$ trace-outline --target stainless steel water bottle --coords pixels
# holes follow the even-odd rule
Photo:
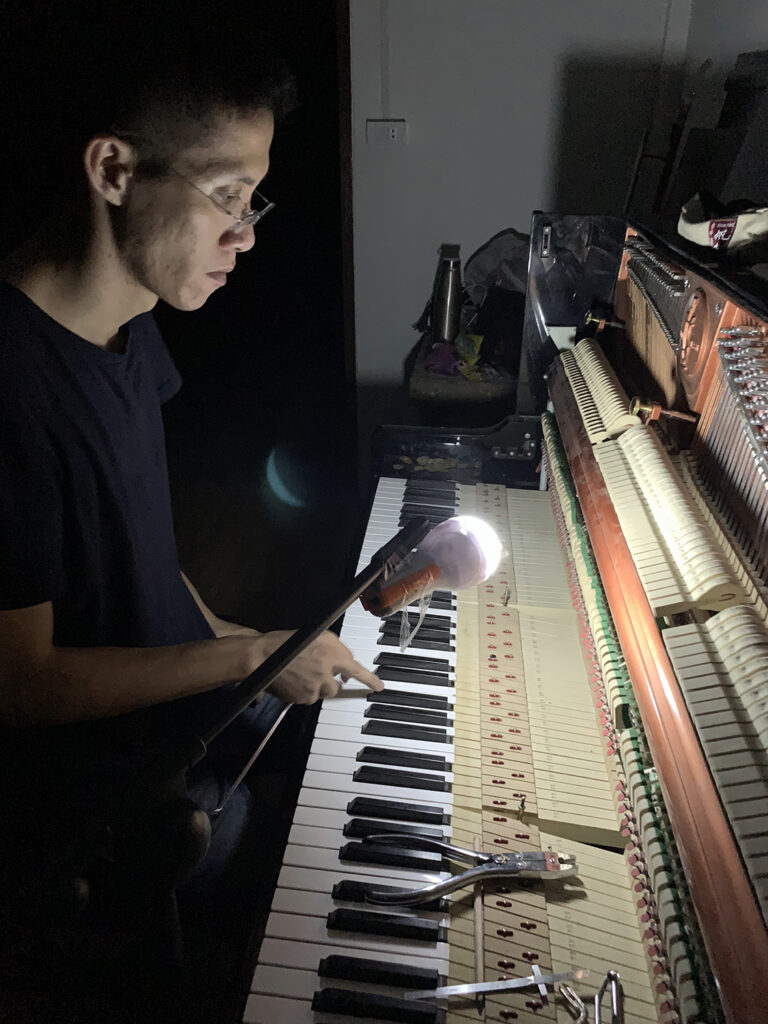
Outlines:
[[[459,251],[461,246],[454,244],[441,244],[439,252],[439,259],[433,291],[431,321],[433,343],[446,342],[452,343],[459,333],[462,298],[461,268]]]

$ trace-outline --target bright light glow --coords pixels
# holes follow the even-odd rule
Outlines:
[[[266,469],[266,479],[271,489],[277,498],[285,504],[295,508],[301,508],[305,507],[305,502],[292,491],[286,484],[278,471],[276,459],[276,451],[274,448],[268,457]]]
[[[492,527],[484,521],[476,517],[461,515],[456,518],[465,532],[473,537],[482,551],[486,563],[484,580],[490,577],[496,570],[500,562],[502,551],[502,544]]]

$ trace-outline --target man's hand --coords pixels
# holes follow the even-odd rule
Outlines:
[[[325,632],[309,645],[271,685],[268,691],[286,703],[311,704],[321,698],[337,696],[340,691],[340,684],[334,677],[338,675],[343,682],[355,678],[376,693],[383,688],[383,682],[378,677],[355,660],[347,647],[333,633]],[[289,631],[273,631],[262,635],[254,646],[260,652],[259,663],[263,661],[293,634]]]

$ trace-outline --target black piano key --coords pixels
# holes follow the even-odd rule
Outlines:
[[[455,484],[449,482],[444,482],[444,486],[427,488],[422,482],[412,481],[404,488],[403,500],[408,501],[417,506],[422,501],[434,502],[438,501],[455,508],[457,504],[457,492]]]
[[[398,527],[401,529],[408,525],[415,520],[426,521],[430,527],[436,526],[450,518],[449,513],[432,513],[428,512],[424,514],[420,513],[401,513],[398,522]]]
[[[439,598],[435,596],[437,592],[433,592],[430,598],[429,604],[429,608],[439,610],[456,611],[456,602],[451,598]],[[411,601],[408,606],[410,608],[419,608],[419,601]]]
[[[366,708],[364,715],[365,719],[376,719],[394,721],[404,721],[417,724],[449,726],[450,722],[447,713],[431,709],[417,709],[395,705],[381,704],[375,704]]]
[[[349,815],[382,819],[392,819],[438,825],[448,825],[451,817],[440,806],[368,797],[356,797],[348,803],[346,810]]]
[[[447,696],[423,695],[416,693],[406,693],[398,691],[384,691],[368,693],[366,699],[368,703],[380,703],[412,707],[426,707],[447,710],[453,709],[453,705]]]
[[[398,522],[398,529],[402,529],[415,519],[426,519],[429,526],[434,527],[453,517],[451,512],[437,513],[429,511],[424,513],[401,513]]]
[[[422,670],[438,672],[448,672],[452,670],[452,665],[450,660],[446,658],[425,656],[407,654],[402,652],[379,652],[375,658],[373,664],[390,667],[408,667]]]
[[[384,681],[392,681],[412,683],[416,685],[433,685],[449,687],[454,687],[454,681],[446,674],[442,674],[426,672],[416,669],[407,669],[381,666],[375,672]]]
[[[412,479],[407,481],[403,492],[407,496],[414,494],[423,494],[428,496],[436,494],[451,495],[456,501],[458,492],[456,483],[452,481],[446,481],[432,480],[424,478]]]
[[[432,594],[432,600],[438,600],[451,602],[455,603],[456,597],[455,591],[447,590],[435,590]]]
[[[417,646],[423,649],[428,649],[446,651],[455,651],[455,646],[443,640],[438,641],[429,639],[424,639],[418,632],[412,642],[414,646]],[[399,636],[382,634],[377,641],[377,645],[399,647],[400,645],[400,640]]]
[[[362,882],[355,880],[345,879],[334,885],[332,892],[332,900],[339,902],[366,903],[368,893],[372,891],[391,893],[402,893],[410,891],[407,887],[380,885],[376,880],[369,882]],[[424,912],[447,913],[451,904],[446,897],[431,900],[419,905],[419,910]]]
[[[358,1019],[374,1019],[401,1024],[444,1024],[445,1012],[428,1003],[342,989],[324,988],[315,993],[312,1003],[313,1012],[343,1015]]]
[[[359,957],[354,957],[335,954],[323,958],[318,968],[318,976],[338,980],[357,981],[367,984],[386,985],[399,988],[416,990],[437,988],[442,982],[442,978],[438,970],[399,963],[385,962]]]
[[[428,630],[437,630],[441,632],[450,632],[453,627],[449,616],[435,615],[430,615],[426,614],[418,628]],[[399,631],[400,627],[401,617],[400,613],[398,613],[382,621],[381,629],[386,629],[389,631]],[[418,612],[408,613],[408,618],[409,624],[413,627],[419,624],[420,616]]]
[[[352,777],[355,782],[362,784],[370,784],[429,790],[439,792],[451,792],[451,784],[441,775],[428,773],[404,771],[370,766],[363,766],[355,770]]]
[[[453,738],[449,738],[446,730],[438,727],[430,728],[409,725],[406,723],[369,720],[364,723],[360,732],[366,736],[386,736],[403,739],[415,743],[422,742],[451,743]]]
[[[339,859],[343,862],[374,864],[381,866],[396,867],[428,871],[442,871],[443,861],[440,854],[395,846],[378,846],[374,843],[362,842],[348,842],[339,850]]]
[[[407,501],[401,507],[400,514],[417,515],[421,515],[425,516],[436,515],[442,516],[446,519],[451,518],[453,514],[453,506],[445,502],[433,501],[425,501],[424,504]]]
[[[369,835],[373,835],[389,833],[414,835],[437,839],[444,842],[445,835],[442,830],[426,827],[422,825],[409,825],[397,822],[384,822],[371,819],[353,818],[344,825],[343,834],[346,838],[362,839]]]
[[[385,764],[394,766],[419,768],[427,770],[442,771],[452,771],[452,765],[447,759],[439,755],[414,751],[403,751],[396,748],[365,746],[356,754],[356,760],[362,763],[375,764]]]
[[[445,939],[444,929],[440,927],[437,921],[403,914],[396,914],[371,910],[360,910],[349,908],[336,908],[327,915],[326,926],[329,931],[340,931],[407,939],[413,941],[422,941],[434,944]]]

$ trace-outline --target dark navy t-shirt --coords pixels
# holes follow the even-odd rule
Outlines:
[[[14,287],[0,282],[0,608],[13,609],[53,601],[56,646],[161,646],[208,638],[213,634],[182,580],[173,531],[161,404],[177,392],[181,381],[150,313],[130,320],[124,354],[104,350],[62,327]]]

